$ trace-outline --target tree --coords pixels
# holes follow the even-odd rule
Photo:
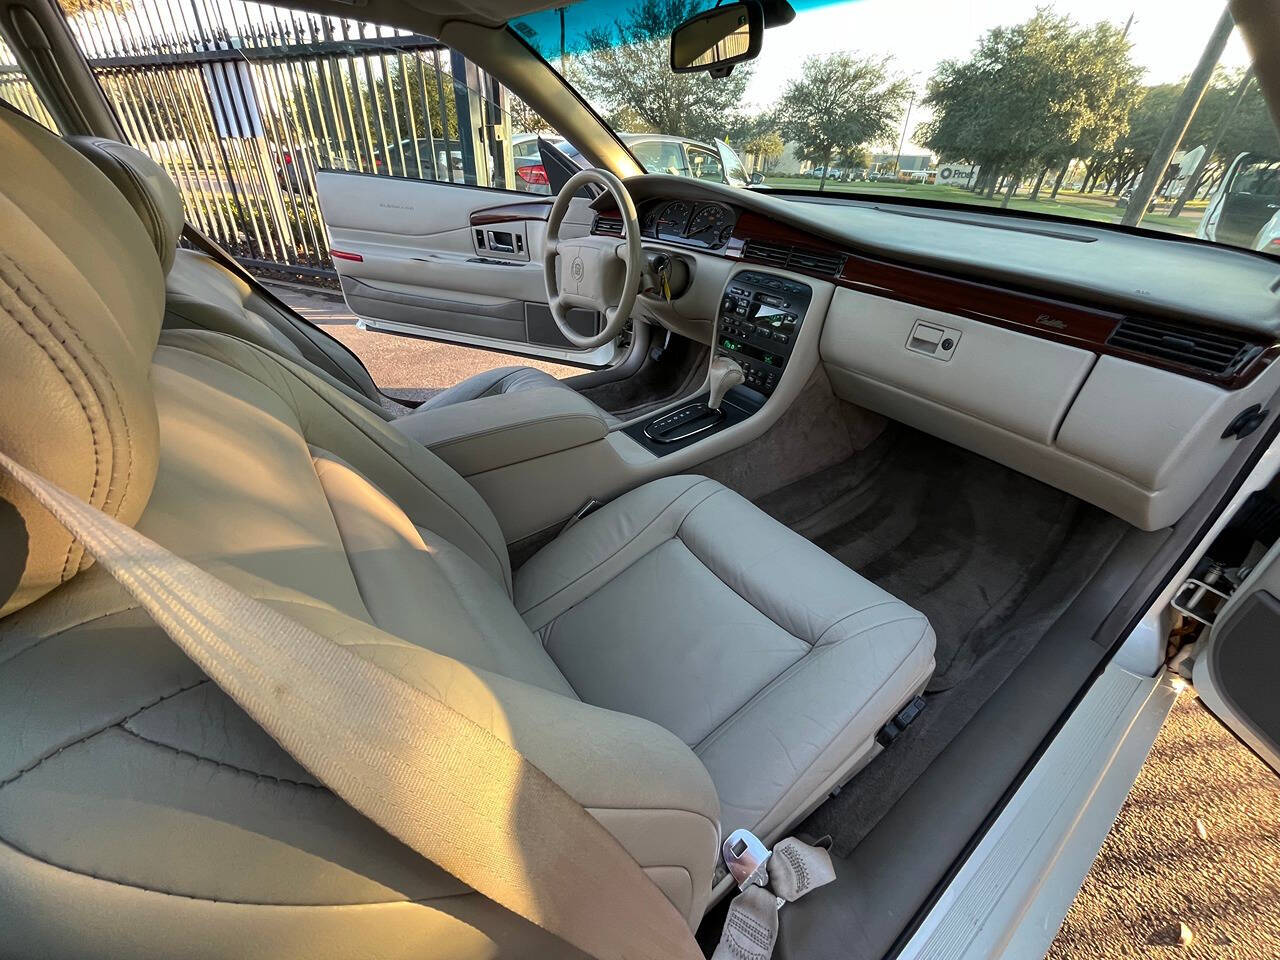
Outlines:
[[[824,56],[811,56],[804,61],[800,77],[788,83],[778,106],[779,128],[784,138],[797,144],[801,158],[821,165],[823,169],[819,190],[823,190],[832,159],[845,150],[892,137],[910,94],[909,81],[891,73],[891,58],[862,57],[843,52]]]
[[[1118,138],[1127,131],[1129,115],[1140,88],[1142,69],[1130,59],[1131,48],[1125,31],[1110,23],[1102,22],[1078,32],[1074,39],[1078,54],[1076,80],[1084,94],[1088,114],[1079,137],[1062,152],[1046,151],[1046,161],[1060,168],[1051,193],[1051,199],[1055,199],[1074,158],[1088,157],[1110,149]]]
[[[757,132],[749,136],[744,140],[742,145],[745,152],[754,158],[760,169],[764,172],[770,172],[784,154],[785,146],[781,136],[777,130],[773,129],[766,132]]]
[[[1229,164],[1239,153],[1252,152],[1280,155],[1280,139],[1264,98],[1256,83],[1248,88],[1226,127],[1215,155],[1219,160]],[[1208,110],[1215,117],[1219,117],[1230,108],[1230,94],[1241,81],[1241,73],[1223,75],[1220,81],[1205,99],[1215,101],[1215,107]]]
[[[861,144],[843,148],[836,157],[838,163],[847,171],[854,168],[868,169],[872,162],[872,155],[866,146]]]
[[[84,12],[99,9],[119,14],[127,12],[129,5],[128,0],[60,0],[60,5],[67,17],[72,18]]]
[[[555,133],[554,128],[536,111],[513,94],[509,97],[508,112],[513,133]]]
[[[933,118],[919,127],[914,138],[947,160],[981,164],[990,197],[1004,174],[1009,189],[1002,203],[1007,204],[1023,177],[1038,169],[1043,176],[1052,165],[1064,166],[1081,150],[1095,151],[1093,144],[1115,140],[1139,77],[1123,33],[1108,23],[1080,29],[1070,18],[1041,9],[1025,23],[989,30],[968,59],[941,62],[928,84],[924,103],[933,108]]]
[[[706,73],[673,74],[669,64],[669,37],[671,29],[703,6],[695,0],[640,0],[611,25],[594,29],[586,34],[586,50],[567,63],[568,78],[592,100],[606,104],[606,117],[614,128],[629,132],[656,132],[709,141],[713,138],[735,139],[745,130],[746,118],[742,107],[751,69],[740,64],[728,78],[715,79]]]

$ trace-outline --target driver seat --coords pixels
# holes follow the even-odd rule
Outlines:
[[[371,410],[391,421],[396,416],[382,404],[381,394],[359,359],[337,339],[281,308],[211,256],[178,246],[185,223],[181,195],[167,172],[144,153],[128,145],[102,137],[84,136],[67,138],[107,176],[127,200],[143,223],[166,272],[166,306],[164,326],[170,329],[202,329],[235,336],[309,368],[330,379]],[[508,366],[479,373],[431,397],[416,410],[420,413],[495,395],[547,388],[578,392],[551,375],[529,366]],[[610,427],[620,421],[582,398]]]

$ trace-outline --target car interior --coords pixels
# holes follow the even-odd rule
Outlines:
[[[555,125],[594,166],[560,178],[554,196],[506,196],[464,185],[328,170],[316,182],[344,299],[370,330],[464,332],[476,346],[511,340],[590,369],[567,380],[515,363],[470,378],[414,407],[385,395],[353,352],[293,311],[189,223],[177,185],[152,158],[113,135],[110,113],[51,6],[0,0],[5,38],[40,72],[69,133],[62,138],[14,109],[0,109],[1,449],[43,477],[212,574],[506,738],[609,830],[710,950],[719,939],[732,878],[720,858],[723,838],[743,827],[769,845],[790,834],[829,847],[837,880],[786,909],[775,957],[881,957],[902,943],[918,916],[1276,427],[1264,417],[1280,388],[1280,264],[1260,254],[1078,222],[855,199],[837,202],[643,171],[624,143],[505,24],[534,4],[368,1],[359,15],[437,36],[494,72]],[[337,797],[210,680],[29,492],[0,475],[0,924],[12,956],[571,957],[580,951],[429,863]],[[299,6],[346,16],[341,4],[310,0]]]

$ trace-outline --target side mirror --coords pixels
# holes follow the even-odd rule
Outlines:
[[[757,57],[761,48],[764,25],[763,8],[758,0],[740,0],[713,8],[689,18],[673,29],[670,39],[670,65],[673,72],[684,73],[705,71],[718,78],[728,76],[736,64]]]
[[[764,175],[760,172],[756,172],[751,175],[750,181],[753,185],[757,185],[763,183],[765,179]]]

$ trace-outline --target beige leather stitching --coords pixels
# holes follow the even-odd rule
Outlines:
[[[555,589],[543,598],[517,611],[523,616],[569,589],[620,554],[652,527],[664,518],[665,514],[683,497],[703,484],[715,482],[707,478],[702,478],[683,490],[657,512],[654,517],[606,557],[571,581]],[[679,527],[693,510],[719,491],[713,490],[686,511],[685,516],[681,519],[672,535],[641,556],[613,577],[601,584],[594,593],[601,589],[663,543],[677,538]],[[553,621],[563,616],[577,604],[573,604],[557,615]]]
[[[67,369],[40,338],[20,318],[17,312],[6,308],[5,312],[14,322],[47,356],[61,375],[79,404],[88,424],[93,442],[94,473],[89,502],[95,502],[101,469],[98,429],[85,401]],[[33,305],[27,302],[9,277],[0,274],[5,286],[20,305],[27,308],[35,319],[39,319]],[[71,536],[59,580],[65,581],[69,578],[68,567],[78,542]],[[0,250],[0,258],[11,267],[18,266],[6,253]],[[45,333],[54,336],[46,323]]]
[[[96,365],[99,373],[110,390],[114,404],[114,412],[118,414],[124,430],[126,461],[125,477],[119,496],[121,505],[127,499],[134,474],[135,444],[126,409],[116,385],[116,378],[110,374],[105,365],[83,339],[76,328],[42,287],[17,262],[10,260],[19,273],[40,295],[63,321],[67,333]],[[110,416],[92,383],[86,376],[86,383],[93,392],[103,410],[104,421],[108,434],[112,433]],[[112,437],[113,457],[117,446]],[[67,342],[58,338],[65,348]],[[107,497],[111,492],[108,487]]]
[[[54,749],[40,756],[34,761],[10,776],[0,781],[0,789],[13,783],[54,757],[70,749],[80,745],[114,727],[123,725],[133,718],[165,701],[211,681],[202,674],[199,680],[171,690],[159,696],[121,718],[99,726],[74,740],[60,745]]]
[[[254,344],[223,334],[211,334],[245,344],[257,355],[260,362],[265,359],[269,360],[292,379],[283,386],[292,392],[295,383],[303,386],[335,414],[373,443],[374,447],[388,459],[392,467],[398,467],[442,506],[457,516],[495,558],[504,588],[510,589],[506,581],[509,565],[467,515],[440,494],[382,443],[380,438],[349,416],[347,411],[336,406],[308,379],[314,375],[285,358],[280,357]],[[278,388],[247,370],[237,367],[218,357],[188,346],[169,341],[164,344],[167,348],[185,351],[227,366],[261,383],[270,390],[278,393]],[[334,385],[317,378],[318,382],[336,390]],[[306,430],[299,420],[300,431],[306,440]],[[300,404],[293,398],[295,417]]]
[[[239,775],[251,777],[256,780],[331,794],[327,787],[321,784],[295,780],[262,773],[209,757],[156,740],[128,727],[127,721],[117,725],[122,731],[131,737],[159,749],[206,764],[210,764]]]

